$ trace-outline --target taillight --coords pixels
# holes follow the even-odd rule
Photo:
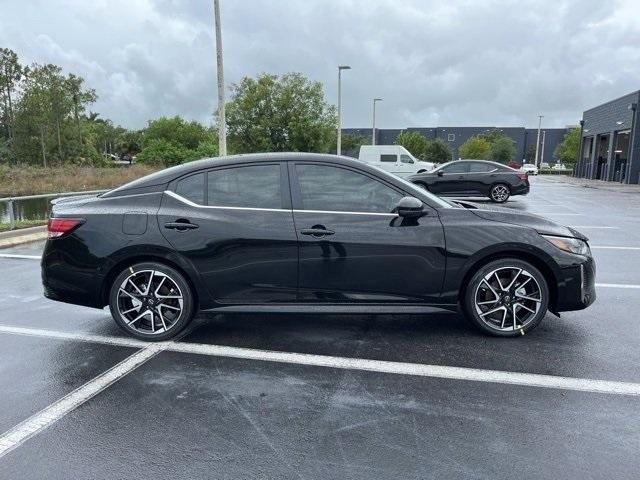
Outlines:
[[[48,238],[56,238],[69,233],[85,222],[85,219],[63,218],[50,218],[48,222],[47,231],[48,229]]]
[[[525,173],[519,173],[517,174],[520,179],[523,180],[527,180],[528,178],[528,172],[523,172]]]

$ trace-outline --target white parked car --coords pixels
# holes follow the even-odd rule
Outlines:
[[[397,145],[364,145],[360,147],[359,156],[359,160],[366,163],[374,165],[384,170],[402,177],[406,177],[414,174],[432,170],[436,166],[432,163],[419,161],[408,151],[403,146]]]
[[[538,173],[538,168],[535,164],[526,163],[522,165],[521,169],[531,175],[537,175]]]
[[[567,167],[563,164],[561,163],[557,163],[553,165],[552,169],[555,170],[565,170],[566,168]]]

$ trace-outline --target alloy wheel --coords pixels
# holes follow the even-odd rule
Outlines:
[[[509,197],[510,193],[508,188],[504,185],[497,185],[493,187],[491,193],[492,199],[497,202],[502,202],[506,201]]]
[[[118,311],[128,328],[147,335],[156,335],[166,332],[175,326],[182,313],[184,301],[183,295],[177,283],[166,273],[156,270],[142,270],[133,273],[125,278],[120,285],[117,296],[117,305]]]
[[[499,331],[513,331],[524,328],[533,321],[540,309],[543,302],[542,291],[538,282],[532,274],[523,268],[513,267],[503,267],[491,271],[484,276],[476,288],[474,296],[475,309],[481,321],[491,329]]]

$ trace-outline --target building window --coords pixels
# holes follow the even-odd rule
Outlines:
[[[455,134],[451,133],[449,133],[447,137],[448,142],[454,142],[455,140]]]

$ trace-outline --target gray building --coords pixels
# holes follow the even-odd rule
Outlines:
[[[574,174],[579,177],[626,183],[638,184],[640,180],[640,126],[637,120],[637,109],[640,98],[640,91],[637,91],[585,111],[581,122],[582,132],[581,136],[582,140],[578,164]]]
[[[530,129],[521,127],[411,127],[404,129],[376,129],[376,144],[385,145],[394,144],[398,135],[403,132],[419,132],[428,139],[432,140],[439,138],[448,143],[452,152],[452,159],[458,159],[460,146],[473,136],[485,133],[492,130],[499,130],[514,141],[516,149],[515,161],[522,163],[529,145],[535,148],[537,133],[537,129]],[[541,148],[540,155],[540,161],[551,163],[557,162],[553,155],[556,147],[562,140],[567,132],[567,128],[546,128],[541,130],[540,144]],[[372,128],[346,128],[341,131],[346,134],[371,138]],[[344,152],[356,157],[358,152]]]

